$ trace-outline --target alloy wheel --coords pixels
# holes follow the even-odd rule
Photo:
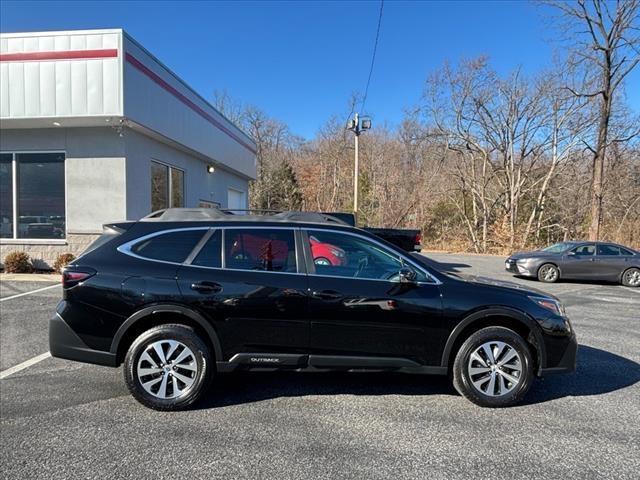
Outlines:
[[[141,386],[150,394],[159,399],[173,399],[185,396],[196,381],[198,370],[195,356],[191,349],[181,342],[170,339],[164,339],[153,342],[146,346],[137,363],[136,374]]]
[[[554,266],[550,265],[543,265],[545,266],[541,267],[540,274],[543,279],[548,282],[552,282],[556,280],[558,276],[558,274],[557,270]]]
[[[494,397],[504,396],[519,385],[522,375],[522,360],[515,348],[505,342],[497,341],[490,341],[483,344],[470,355],[467,368],[469,377],[474,387],[483,394]]]
[[[626,272],[625,273],[625,283],[630,286],[635,287],[640,286],[640,270],[636,269],[631,269]]]

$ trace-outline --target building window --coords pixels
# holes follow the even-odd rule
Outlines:
[[[151,164],[151,210],[154,211],[172,207],[184,207],[184,173],[182,170],[152,161]]]
[[[13,238],[14,234],[13,221],[13,154],[2,153],[0,156],[0,238]]]
[[[0,157],[0,237],[19,239],[65,239],[66,218],[65,213],[65,155],[61,153],[3,153]]]

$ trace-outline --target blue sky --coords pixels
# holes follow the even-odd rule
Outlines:
[[[346,115],[348,100],[352,92],[363,92],[367,79],[379,9],[379,1],[332,2],[34,2],[1,0],[0,28],[3,32],[33,30],[55,30],[122,27],[206,98],[211,98],[214,90],[226,90],[236,99],[259,106],[270,115],[287,122],[295,133],[310,138],[331,115]],[[476,2],[407,2],[386,0],[377,56],[367,102],[367,111],[377,123],[397,124],[402,119],[403,110],[416,104],[420,97],[426,76],[444,63],[486,54],[499,72],[505,73],[519,66],[530,74],[548,65],[556,47],[543,8],[526,1]],[[636,112],[640,112],[640,89],[627,87],[629,101]],[[640,85],[640,69],[636,69],[627,85]]]

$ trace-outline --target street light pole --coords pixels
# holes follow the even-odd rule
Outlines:
[[[355,160],[354,163],[354,178],[353,211],[357,223],[358,207],[359,178],[359,150],[358,152],[360,131],[359,124],[359,117],[357,112],[355,118],[354,141]]]
[[[354,150],[355,154],[354,165],[354,178],[353,211],[357,223],[357,218],[359,207],[359,137],[362,132],[371,128],[371,120],[367,117],[360,118],[358,113],[355,113],[354,119],[350,120],[347,129],[348,129],[354,132]]]

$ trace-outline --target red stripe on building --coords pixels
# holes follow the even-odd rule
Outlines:
[[[238,143],[255,155],[256,151],[254,147],[249,144],[219,121],[179,91],[150,69],[130,53],[125,54],[126,61],[161,87],[210,123],[226,134]]]
[[[8,53],[0,54],[0,61],[32,61],[55,60],[82,59],[112,58],[118,56],[118,49],[96,49],[94,50],[81,50],[59,51],[35,52],[28,52]]]

